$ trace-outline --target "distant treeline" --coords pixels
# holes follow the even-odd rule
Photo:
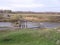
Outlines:
[[[26,11],[18,11],[6,10],[0,10],[0,13],[8,13],[19,14],[60,14],[60,12],[38,12]]]

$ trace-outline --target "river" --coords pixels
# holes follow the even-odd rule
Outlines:
[[[25,28],[53,28],[60,27],[60,23],[56,22],[25,22],[21,24],[25,25]],[[0,30],[1,28],[2,27],[13,27],[12,23],[8,22],[0,22]]]

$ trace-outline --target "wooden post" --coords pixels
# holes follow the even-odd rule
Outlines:
[[[26,22],[26,29],[27,27],[27,20]]]

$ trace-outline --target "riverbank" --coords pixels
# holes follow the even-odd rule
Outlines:
[[[39,13],[35,14],[37,13],[30,13],[32,14],[28,13],[18,13],[16,14],[12,13],[14,14],[10,13],[6,14],[4,12],[3,16],[1,13],[0,16],[2,15],[2,17],[0,17],[0,22],[17,22],[19,20],[20,21],[21,20],[25,20],[35,22],[33,21],[38,22],[60,22],[60,14],[51,14],[53,13],[48,14],[42,13],[43,14]]]
[[[8,30],[0,31],[0,45],[60,45],[60,32],[56,29],[21,29],[19,30]]]

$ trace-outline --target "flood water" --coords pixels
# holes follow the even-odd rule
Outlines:
[[[53,28],[60,27],[60,23],[54,22],[25,22],[21,24],[22,26],[22,24],[25,25],[25,28]],[[8,22],[0,22],[0,27],[9,27],[13,27],[12,23]],[[0,28],[0,29],[1,29],[2,28]]]

